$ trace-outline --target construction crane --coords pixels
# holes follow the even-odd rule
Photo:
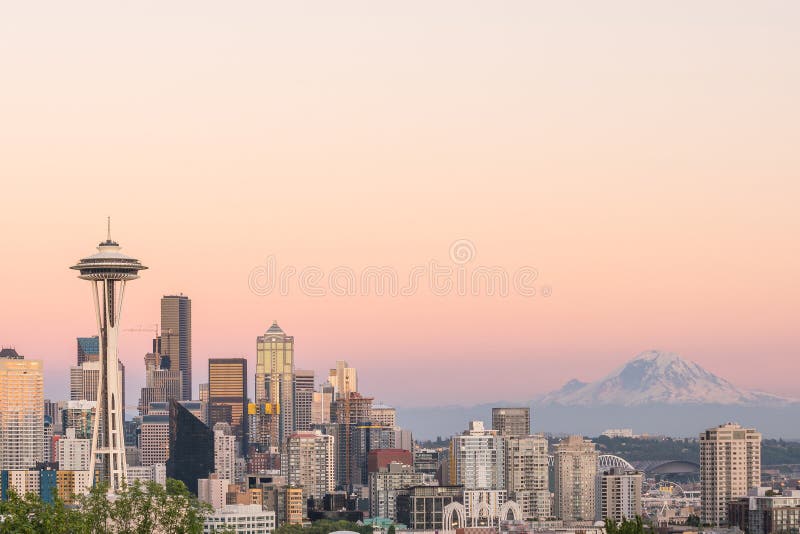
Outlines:
[[[128,332],[154,332],[157,338],[159,334],[159,324],[150,324],[148,325],[137,325],[136,327],[123,329],[123,331]]]

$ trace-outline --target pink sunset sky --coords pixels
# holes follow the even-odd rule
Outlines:
[[[275,319],[296,341],[297,367],[315,369],[321,378],[338,358],[358,367],[362,391],[398,406],[527,400],[575,378],[596,379],[641,351],[656,348],[679,353],[741,386],[800,398],[798,317],[800,257],[800,2],[483,2],[430,0],[395,2],[98,2],[6,3],[0,10],[0,297],[0,343],[46,363],[46,396],[66,399],[76,337],[96,333],[88,284],[67,269],[105,237],[105,216],[112,216],[113,238],[150,268],[127,290],[122,328],[158,323],[160,296],[181,291],[193,300],[194,385],[206,379],[208,357],[248,357],[254,372],[256,339]],[[465,267],[498,266],[511,273],[526,265],[538,269],[537,289],[552,288],[551,296],[436,295],[425,286],[407,296],[307,296],[295,284],[287,294],[258,295],[248,284],[252,272],[273,256],[281,269],[392,266],[404,279],[415,265],[450,264],[449,248],[458,239],[470,239],[477,253]],[[151,334],[126,332],[119,352],[128,369],[127,404],[136,405]]]

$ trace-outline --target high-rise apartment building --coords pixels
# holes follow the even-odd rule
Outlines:
[[[551,516],[550,494],[549,487],[548,443],[544,435],[532,435],[528,436],[509,436],[504,439],[505,469],[505,480],[508,497],[519,504],[525,519],[538,518],[547,518]]]
[[[700,434],[700,459],[702,522],[714,526],[726,525],[728,521],[728,506],[731,501],[747,495],[749,489],[759,487],[761,472],[761,434],[752,428],[744,428],[737,424],[728,423],[707,430]]]
[[[269,418],[270,426],[269,431],[271,446],[280,448],[286,437],[295,430],[294,395],[294,338],[285,334],[276,321],[266,331],[264,335],[257,338],[256,389],[256,404],[264,404],[268,403],[273,406],[269,411],[279,416]]]
[[[596,520],[604,521],[609,518],[619,523],[625,519],[631,519],[642,515],[642,495],[643,473],[635,470],[615,468],[598,473],[596,480]]]
[[[310,370],[295,370],[294,389],[294,401],[295,431],[310,431],[312,423],[312,408],[315,385],[315,381],[314,372]]]
[[[570,436],[554,446],[554,485],[555,489],[554,506],[554,515],[565,521],[593,521],[595,517],[595,478],[597,474],[597,458],[598,454],[594,443],[579,436]]]
[[[220,422],[228,423],[239,442],[242,452],[247,450],[248,423],[247,412],[247,360],[243,358],[211,358],[209,362],[209,402],[210,428]]]
[[[142,422],[140,427],[139,442],[139,447],[142,466],[151,466],[155,464],[165,464],[169,458],[169,439],[170,435],[169,422],[169,416],[164,414],[154,415],[150,414],[142,417]]]
[[[321,500],[325,494],[330,493],[335,489],[334,458],[334,436],[322,434],[319,430],[311,432],[297,432],[288,436],[281,464],[282,474],[290,486],[296,486],[302,488],[304,501],[311,497],[317,500]]]
[[[37,360],[26,360],[12,349],[4,349],[0,362],[0,470],[18,470],[32,468],[39,462],[44,461],[44,408],[43,385],[43,363]]]
[[[504,461],[503,442],[496,430],[486,430],[482,421],[471,421],[468,430],[459,435],[453,437],[451,441],[451,479],[458,485],[463,486],[465,490],[482,489],[504,489]]]
[[[230,481],[232,484],[237,482],[235,470],[236,470],[236,437],[232,432],[230,426],[225,422],[215,424],[213,429],[214,435],[214,460],[215,472],[218,477]]]
[[[161,358],[167,358],[167,363],[161,367],[173,371],[179,371],[181,378],[181,395],[178,400],[192,400],[192,352],[191,329],[191,301],[186,295],[164,295],[161,300],[161,325],[160,350]]]
[[[492,429],[497,431],[502,436],[526,436],[530,435],[530,407],[499,407],[492,409]]]

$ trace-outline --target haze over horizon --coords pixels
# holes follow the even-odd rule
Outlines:
[[[293,4],[184,2],[111,5],[100,2],[50,5],[46,15],[30,3],[4,5],[0,19],[0,74],[5,96],[0,102],[2,196],[0,346],[13,346],[27,358],[44,360],[46,397],[63,398],[68,394],[67,368],[75,363],[75,337],[96,334],[89,289],[68,268],[105,238],[105,216],[112,216],[112,237],[150,269],[126,288],[122,329],[148,328],[159,321],[159,297],[180,292],[191,297],[195,385],[205,380],[208,357],[247,357],[255,370],[255,342],[275,319],[296,340],[297,368],[315,369],[319,382],[339,358],[357,368],[363,390],[394,406],[420,406],[527,400],[560,387],[569,379],[597,380],[645,349],[673,351],[742,387],[799,398],[800,336],[795,323],[799,273],[800,121],[799,3],[786,2],[645,5],[635,2],[547,4],[509,2],[503,11],[472,2],[379,4],[363,2]],[[358,274],[371,266],[393,268],[404,281],[417,265],[454,264],[450,247],[461,239],[475,248],[466,268],[495,265],[512,274],[527,266],[537,269],[536,296],[437,295],[426,284],[405,296],[358,295],[313,297],[294,284],[286,294],[259,295],[251,277],[273,257],[279,268],[317,267],[326,274],[343,265]],[[152,333],[123,332],[119,353],[126,366],[128,405],[136,404]]]

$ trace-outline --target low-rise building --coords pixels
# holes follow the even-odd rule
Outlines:
[[[275,512],[263,510],[260,505],[226,505],[205,518],[203,534],[210,534],[220,531],[232,531],[243,534],[271,534],[275,529]]]
[[[769,488],[760,487],[749,490],[747,497],[740,498],[729,503],[728,508],[729,525],[737,527],[747,534],[772,534],[796,532],[800,531],[800,490],[788,490],[781,494],[776,494]]]

